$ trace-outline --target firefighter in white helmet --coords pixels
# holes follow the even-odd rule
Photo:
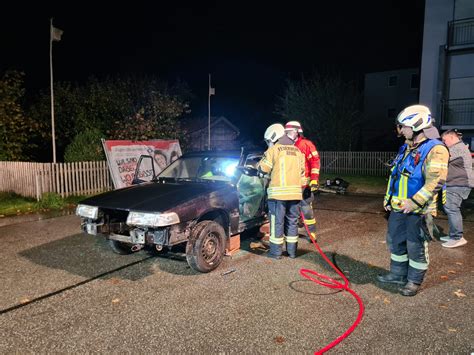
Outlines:
[[[315,145],[315,144],[303,136],[303,131],[301,125],[298,121],[288,121],[285,126],[285,131],[289,138],[293,140],[296,147],[301,151],[305,158],[305,180],[303,194],[303,199],[300,205],[306,224],[310,232],[309,236],[310,240],[316,240],[316,221],[315,219],[312,205],[314,198],[313,194],[318,190],[319,186],[320,161],[320,157]]]
[[[273,258],[280,259],[282,254],[282,246],[286,241],[286,246],[287,252],[290,258],[295,258],[296,254],[298,238],[298,228],[297,224],[298,216],[298,208],[299,204],[302,199],[302,186],[305,174],[304,158],[298,148],[294,146],[292,141],[285,135],[284,127],[280,124],[274,124],[268,127],[264,135],[265,140],[269,147],[258,165],[258,169],[264,173],[270,175],[270,179],[269,186],[267,190],[268,196],[268,205],[270,220],[270,249],[268,255]]]
[[[384,201],[384,208],[391,213],[388,220],[387,243],[390,253],[390,272],[385,275],[380,275],[376,278],[381,282],[401,285],[400,293],[405,296],[414,296],[418,291],[428,268],[428,253],[429,228],[426,228],[426,221],[431,219],[436,212],[437,204],[437,194],[446,182],[449,154],[447,149],[439,139],[439,131],[434,127],[430,111],[425,105],[412,105],[401,111],[397,118],[397,130],[406,140],[399,151],[392,168]]]
[[[282,124],[277,123],[269,126],[266,130],[264,134],[264,139],[268,146],[269,147],[273,146],[285,133],[285,132],[284,128]]]

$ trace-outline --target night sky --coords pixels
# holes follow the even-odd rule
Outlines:
[[[118,74],[153,74],[170,81],[180,78],[188,83],[197,98],[192,107],[194,115],[207,115],[207,97],[208,73],[212,74],[216,95],[212,100],[213,115],[225,115],[239,126],[256,119],[269,122],[273,119],[275,96],[282,93],[286,77],[297,78],[314,70],[340,71],[347,77],[363,81],[363,73],[401,68],[416,67],[420,65],[424,7],[424,1],[414,0],[273,2],[222,1],[176,1],[144,2],[134,1],[122,6],[115,2],[67,2],[45,5],[21,3],[2,8],[0,71],[9,68],[22,69],[26,74],[26,86],[30,93],[49,86],[49,18],[54,16],[54,25],[64,31],[61,42],[54,42],[54,68],[55,80],[82,81],[92,75],[99,77]]]

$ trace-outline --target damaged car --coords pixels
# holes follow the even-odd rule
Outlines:
[[[87,234],[105,237],[113,251],[119,254],[130,254],[146,248],[160,253],[179,245],[185,245],[186,260],[193,269],[202,272],[208,272],[218,267],[234,238],[238,237],[244,231],[267,223],[265,191],[265,180],[257,175],[256,166],[262,155],[258,153],[208,151],[188,153],[173,162],[156,177],[155,172],[154,161],[151,156],[140,156],[132,186],[108,192],[85,199],[78,204],[76,214],[81,217],[81,228]]]

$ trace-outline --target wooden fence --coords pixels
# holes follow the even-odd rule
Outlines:
[[[32,197],[39,199],[43,193],[50,192],[54,192],[59,194],[63,197],[74,195],[89,195],[113,189],[106,160],[97,162],[52,163],[16,162],[0,162],[0,191],[5,192],[9,191],[14,192],[23,196]]]
[[[89,195],[113,189],[108,168],[106,161],[94,162],[58,163],[8,162],[0,162],[0,191],[4,192],[11,191],[23,196],[32,197],[39,199],[44,192],[54,192],[66,197],[72,195]],[[396,152],[320,152],[321,160],[321,172],[326,173],[350,175],[360,175],[387,176],[389,171],[386,163],[395,157]]]
[[[324,173],[352,175],[383,176],[388,176],[389,170],[387,163],[396,156],[397,152],[327,152],[320,152],[321,162],[321,172]]]

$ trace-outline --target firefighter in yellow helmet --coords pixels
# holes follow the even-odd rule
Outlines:
[[[258,169],[262,172],[268,174],[270,178],[269,186],[267,190],[268,196],[268,205],[270,220],[270,245],[269,256],[273,258],[280,259],[282,254],[282,246],[285,241],[287,252],[290,258],[296,258],[298,236],[298,227],[297,222],[298,218],[299,204],[302,199],[302,188],[305,178],[305,166],[304,157],[297,147],[294,146],[294,142],[285,135],[285,131],[283,125],[279,124],[274,124],[268,127],[264,135],[265,140],[269,147],[258,165]]]

